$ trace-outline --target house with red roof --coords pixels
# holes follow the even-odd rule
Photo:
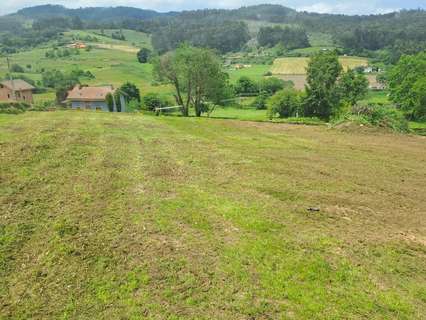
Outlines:
[[[14,80],[8,80],[0,82],[0,101],[18,101],[30,103],[33,103],[33,97],[32,92],[35,88],[31,85],[25,81],[20,79]]]
[[[115,89],[111,86],[86,86],[76,85],[73,89],[69,91],[66,101],[70,103],[73,109],[81,109],[98,110],[109,111],[108,105],[106,100],[108,94],[115,94]]]

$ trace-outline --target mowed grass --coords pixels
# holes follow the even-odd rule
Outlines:
[[[426,312],[426,221],[425,217],[426,141],[423,137],[374,133],[347,133],[326,128],[222,120],[66,111],[40,113],[30,112],[16,116],[0,115],[0,218],[0,318],[11,319],[423,319]],[[319,212],[307,211],[311,206],[320,208]]]
[[[271,70],[273,74],[290,75],[295,75],[306,74],[306,69],[308,65],[309,58],[305,57],[289,57],[285,58],[277,58],[272,65]],[[345,70],[349,68],[353,69],[358,66],[368,66],[368,60],[364,58],[356,57],[345,57],[341,56],[343,57],[339,57],[339,60]]]

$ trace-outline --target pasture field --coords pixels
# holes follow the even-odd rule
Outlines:
[[[29,112],[19,115],[0,115],[0,319],[423,319],[426,312],[426,221],[425,211],[426,158],[424,137],[364,131],[350,133],[321,126],[307,126],[212,119],[161,117],[95,112],[58,111],[54,112]]]
[[[136,84],[144,95],[148,92],[156,92],[164,94],[168,94],[172,92],[171,86],[157,85],[153,85],[152,64],[140,64],[137,60],[136,55],[136,51],[130,52],[123,50],[126,46],[113,45],[112,49],[110,45],[104,44],[106,48],[95,48],[90,51],[80,50],[80,55],[74,55],[64,58],[49,59],[45,57],[45,53],[48,49],[41,48],[15,54],[11,57],[11,61],[22,66],[31,65],[31,69],[26,71],[23,75],[35,80],[41,80],[41,72],[44,70],[51,70],[56,69],[65,72],[69,72],[75,69],[89,71],[96,77],[93,79],[82,79],[83,83],[94,85],[98,85],[111,84],[115,86],[119,86],[128,81]],[[7,65],[5,59],[2,59],[0,66],[0,77],[4,77],[7,72]],[[14,78],[19,78],[20,74],[14,74]],[[97,45],[101,46],[103,44],[99,43]]]
[[[277,58],[272,65],[271,70],[273,74],[288,75],[297,75],[306,74],[306,69],[308,65],[309,58],[303,57],[288,57],[284,58]],[[343,57],[339,57],[339,60],[345,70],[349,68],[353,69],[358,66],[367,66],[369,61],[365,58],[357,57],[345,57],[341,56]]]
[[[239,69],[230,69],[224,70],[229,74],[229,78],[232,83],[235,83],[240,77],[245,76],[255,81],[257,81],[261,80],[264,76],[266,72],[270,71],[271,66],[270,65],[258,64],[254,64],[250,67]]]
[[[111,29],[105,29],[103,35],[100,30],[94,29],[92,30],[72,30],[64,33],[64,39],[71,41],[74,38],[84,38],[88,36],[97,38],[99,42],[88,42],[83,40],[83,42],[95,45],[98,43],[104,44],[121,45],[125,45],[140,49],[143,47],[152,48],[150,37],[148,34],[132,30],[122,29],[121,32],[125,36],[125,40],[112,39],[111,35],[115,32],[119,32],[121,30]]]

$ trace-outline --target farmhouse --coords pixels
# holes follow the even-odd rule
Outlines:
[[[9,80],[0,82],[0,101],[21,101],[31,103],[33,103],[33,97],[32,92],[35,88],[23,80],[18,79],[16,80]]]
[[[107,95],[115,92],[113,86],[104,86],[94,87],[77,85],[73,89],[69,91],[66,101],[70,103],[73,109],[85,109],[98,110],[109,111],[106,99]]]
[[[81,42],[76,42],[74,43],[70,43],[72,44],[68,45],[69,48],[84,49],[87,47],[85,43]]]

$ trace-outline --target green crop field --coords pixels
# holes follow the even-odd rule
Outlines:
[[[211,119],[148,116],[94,112],[42,112],[30,112],[20,115],[0,115],[0,213],[0,318],[5,319],[321,319],[424,319],[426,308],[425,250],[426,230],[424,186],[426,177],[426,139],[416,136],[361,132],[346,133],[321,127]],[[308,211],[313,206],[321,211]]]
[[[271,70],[273,74],[294,75],[305,74],[309,59],[304,57],[291,57],[289,58],[279,58],[275,60]],[[342,65],[344,69],[352,68],[352,69],[358,66],[364,66],[368,65],[368,60],[364,58],[356,57],[339,57],[339,60]]]

